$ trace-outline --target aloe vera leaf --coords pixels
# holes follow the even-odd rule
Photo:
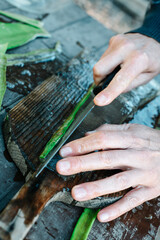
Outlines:
[[[4,44],[0,44],[0,55],[6,54],[5,53],[7,49],[8,44],[6,43]]]
[[[98,210],[96,209],[91,209],[85,208],[78,221],[77,222],[77,223],[74,229],[71,237],[70,240],[87,240],[89,234],[93,224],[96,218],[98,211],[99,213],[99,208]]]
[[[61,43],[57,42],[54,49],[43,49],[37,50],[22,54],[6,54],[7,60],[7,66],[19,65],[22,64],[32,62],[36,63],[45,61],[45,62],[50,60],[54,60],[58,54],[60,54],[62,51]]]
[[[35,27],[39,28],[43,27],[43,22],[33,19],[26,17],[22,15],[8,12],[0,10],[0,14],[13,19],[27,24]]]
[[[0,45],[0,109],[1,107],[1,106],[3,99],[6,89],[6,72],[7,60],[5,56],[5,53],[7,49],[7,44],[2,44],[4,45]]]
[[[53,135],[49,141],[46,145],[44,149],[39,158],[41,162],[44,162],[46,157],[50,152],[56,145],[61,139],[64,135],[70,126],[73,122],[75,118],[76,114],[77,114],[81,107],[89,97],[95,86],[95,84],[93,83],[86,94],[84,96],[76,106],[74,110],[70,115],[60,127]]]
[[[29,25],[24,24],[20,23],[2,23],[1,21],[0,25],[0,29],[1,35],[0,40],[0,44],[8,43],[8,49],[14,48],[22,45],[36,38],[37,37],[46,37],[50,36],[44,29],[40,28],[36,28]]]

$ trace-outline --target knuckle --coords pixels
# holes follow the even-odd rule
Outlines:
[[[104,165],[102,166],[106,167],[110,166],[112,161],[111,158],[110,154],[106,152],[100,152],[98,153],[99,161]]]
[[[101,76],[101,71],[100,73],[99,65],[97,64],[95,64],[93,68],[93,74],[94,76],[99,77]]]
[[[142,63],[146,65],[148,65],[149,59],[149,58],[146,52],[144,52],[141,50],[135,50],[133,56],[133,60],[138,61],[136,62]]]
[[[130,129],[131,125],[130,123],[123,123],[125,124],[121,124],[121,129],[122,131],[126,131]]]
[[[106,133],[104,131],[100,131],[96,133],[95,134],[95,138],[98,145],[103,144],[101,143],[105,143],[106,139]]]
[[[82,157],[76,156],[75,158],[74,156],[74,160],[73,158],[71,162],[72,162],[72,168],[79,171],[83,170],[84,166],[83,167],[83,162],[81,158]]]
[[[118,34],[110,38],[109,45],[111,45],[118,42],[118,44],[120,40],[121,41],[123,37],[123,34]]]
[[[124,173],[122,174],[118,174],[120,175],[116,176],[116,181],[118,185],[121,189],[127,188],[128,184],[128,180]]]
[[[141,203],[138,198],[139,197],[134,196],[130,197],[132,196],[124,196],[125,199],[129,208],[130,209],[131,209],[141,204]]]
[[[127,38],[123,38],[121,41],[121,48],[127,50],[125,49],[130,50],[128,49],[132,50],[136,47],[135,46],[134,42]]]
[[[140,149],[141,147],[145,147],[145,140],[141,138],[136,136],[134,132],[132,135],[131,133],[131,142],[130,146],[133,147]]]
[[[86,152],[87,148],[87,145],[84,143],[80,143],[78,147],[78,151],[76,152],[81,153],[82,153]]]
[[[134,124],[129,124],[129,130],[135,130],[137,127],[138,129],[140,125],[136,123],[132,123]]]

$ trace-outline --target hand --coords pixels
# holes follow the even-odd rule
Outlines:
[[[66,144],[60,151],[61,156],[66,158],[58,162],[56,167],[58,172],[63,175],[69,175],[81,172],[105,169],[121,169],[121,172],[105,179],[84,183],[72,188],[72,195],[75,200],[84,201],[98,197],[107,194],[120,191],[132,187],[133,189],[126,194],[123,198],[102,210],[98,214],[98,219],[102,222],[110,221],[129,211],[130,210],[148,200],[155,198],[160,195],[160,131],[141,125],[132,124],[116,125],[111,125],[105,124],[92,133],[88,133],[85,137]],[[94,150],[104,150],[102,151],[93,153]]]
[[[94,101],[96,105],[102,106],[106,105],[110,103],[118,96],[122,93],[126,92],[138,86],[146,83],[154,77],[160,73],[160,44],[155,40],[149,37],[139,34],[132,33],[130,34],[122,34],[112,37],[109,44],[108,48],[96,64],[93,69],[93,75],[95,83],[97,84],[116,68],[119,64],[121,66],[121,70],[116,74],[109,86],[95,97]]]

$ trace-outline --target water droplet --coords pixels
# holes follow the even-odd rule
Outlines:
[[[24,70],[20,73],[23,75],[26,75],[31,76],[32,75],[30,71],[28,70]]]

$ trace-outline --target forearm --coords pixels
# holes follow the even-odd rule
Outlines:
[[[154,0],[151,5],[147,12],[143,23],[142,26],[137,29],[130,31],[130,33],[139,33],[145,35],[154,39],[159,42],[160,42],[160,1],[158,0]]]

